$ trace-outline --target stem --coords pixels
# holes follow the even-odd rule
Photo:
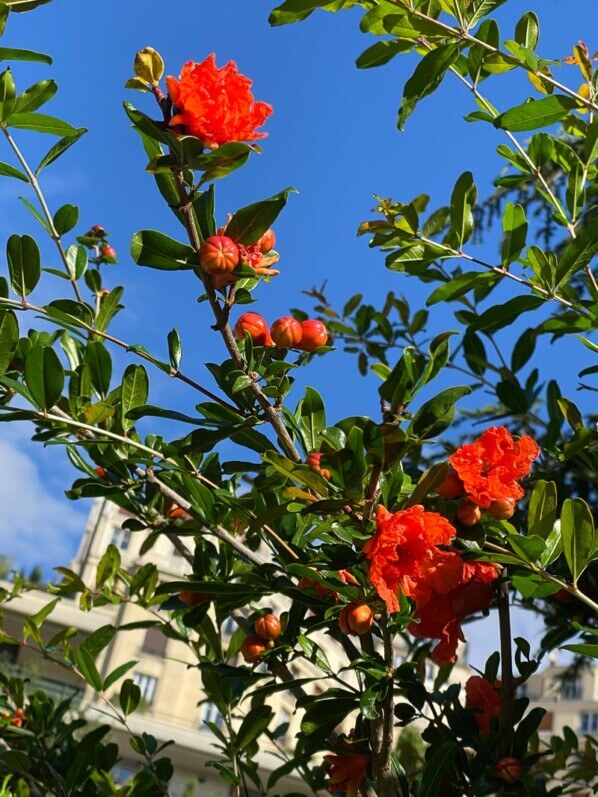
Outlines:
[[[500,733],[500,757],[510,754],[513,736],[513,714],[514,688],[512,664],[512,651],[508,575],[505,568],[501,577],[499,587],[498,604],[501,656],[501,676],[499,721]]]
[[[66,255],[61,238],[56,229],[54,224],[53,217],[50,211],[36,176],[32,170],[12,137],[5,126],[1,128],[8,142],[24,170],[33,189],[39,201],[44,216],[49,226],[49,235],[55,243],[69,279],[72,286],[77,300],[82,303],[83,299],[76,281],[71,275]]]
[[[552,76],[541,73],[528,66],[509,53],[507,53],[492,45],[477,38],[466,31],[449,25],[422,12],[411,8],[410,13],[447,32],[452,37],[456,37],[481,47],[492,53],[499,55],[512,62],[518,67],[522,68],[529,73],[550,84],[564,93],[574,98],[582,105],[593,110],[598,110],[598,105],[591,99],[584,97],[553,78]],[[399,6],[404,9],[403,5]]]
[[[248,366],[241,353],[227,318],[227,314],[220,304],[211,280],[198,263],[195,273],[202,280],[208,301],[216,319],[217,327],[236,368],[248,374]],[[281,447],[286,455],[295,462],[301,462],[301,457],[283,421],[279,412],[270,402],[256,382],[252,380],[249,386],[258,403],[263,410],[268,421],[272,426],[277,435]],[[202,240],[195,221],[191,198],[187,190],[183,173],[179,170],[174,171],[181,203],[180,210],[184,219],[189,241],[194,250],[198,255]]]
[[[380,621],[384,644],[384,655],[389,681],[386,694],[382,702],[378,704],[380,714],[376,719],[369,721],[372,732],[371,742],[373,763],[373,773],[377,787],[376,793],[377,797],[395,797],[396,791],[392,769],[392,755],[394,744],[393,689],[392,675],[393,671],[393,656],[392,641],[385,620]],[[369,633],[361,637],[362,649],[370,655],[376,654],[372,635]]]

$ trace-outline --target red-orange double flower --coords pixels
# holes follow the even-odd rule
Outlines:
[[[459,554],[451,554],[459,564],[461,572],[457,575],[456,566],[452,570],[452,575],[456,577],[453,588],[442,593],[434,592],[426,602],[417,606],[415,617],[419,622],[412,622],[407,628],[414,637],[440,640],[432,652],[432,659],[439,665],[453,663],[456,658],[456,651],[459,641],[466,641],[460,624],[464,618],[489,606],[493,597],[493,583],[498,576],[498,569],[494,564],[479,562],[463,562]]]
[[[329,791],[346,793],[347,797],[357,797],[361,783],[365,775],[368,759],[363,756],[350,754],[344,755],[331,755],[324,756],[327,763],[329,779],[328,784]]]
[[[179,79],[170,76],[166,79],[169,95],[175,108],[175,114],[170,123],[172,127],[182,127],[185,133],[198,138],[209,148],[215,148],[229,142],[247,142],[266,137],[266,133],[256,131],[273,112],[272,106],[263,102],[256,102],[250,90],[252,81],[240,73],[232,60],[222,68],[217,68],[214,53],[200,63],[189,62],[184,65]]]
[[[450,457],[450,462],[463,484],[465,494],[469,501],[483,508],[488,508],[495,501],[515,501],[523,497],[524,491],[516,481],[529,473],[532,463],[539,455],[539,447],[531,437],[523,436],[516,441],[505,427],[490,427],[474,443],[463,445]]]
[[[418,603],[425,603],[434,591],[445,592],[452,588],[461,571],[461,557],[440,549],[439,545],[449,545],[457,532],[446,519],[437,513],[424,511],[423,506],[417,505],[392,514],[379,505],[376,519],[377,529],[375,535],[365,545],[363,550],[370,561],[369,574],[370,581],[386,604],[389,612],[399,611],[398,590]]]

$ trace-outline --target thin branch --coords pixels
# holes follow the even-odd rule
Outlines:
[[[514,685],[512,663],[512,651],[508,576],[505,568],[501,576],[498,588],[499,592],[497,603],[498,607],[501,654],[501,675],[499,721],[500,733],[500,757],[510,754],[512,745],[514,718],[513,712],[514,700]]]
[[[84,302],[76,280],[71,274],[68,262],[61,238],[55,227],[54,221],[36,176],[18,147],[16,143],[6,128],[2,125],[2,130],[8,142],[24,170],[33,189],[38,199],[49,228],[49,234],[55,244],[68,276],[76,297],[79,302]]]
[[[159,361],[150,354],[143,351],[138,350],[126,342],[106,332],[99,330],[92,326],[87,325],[83,320],[77,321],[89,334],[96,335],[124,349],[128,352],[132,352],[140,358],[149,362],[156,366]],[[242,410],[224,400],[183,373],[178,370],[171,370],[169,376],[183,382],[217,403],[238,414],[242,414]],[[0,305],[10,305],[19,310],[36,312],[47,317],[52,318],[51,314],[43,307],[32,304],[25,300],[21,301],[0,297]]]

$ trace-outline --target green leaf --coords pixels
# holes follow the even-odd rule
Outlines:
[[[517,23],[515,29],[514,38],[516,42],[532,51],[537,45],[539,37],[539,25],[537,15],[533,12],[526,12]]]
[[[131,247],[131,254],[135,263],[142,266],[163,270],[177,270],[190,269],[198,267],[197,257],[193,249],[189,246],[179,242],[160,232],[152,230],[145,230],[137,233],[133,236]]]
[[[328,673],[333,672],[327,656],[320,646],[308,637],[300,633],[297,641],[302,650],[305,657],[318,667],[320,669]]]
[[[465,295],[469,292],[479,287],[482,288],[490,287],[496,283],[499,279],[498,275],[488,272],[465,272],[441,285],[431,293],[426,302],[427,306],[431,306],[438,303],[457,299]]]
[[[6,25],[10,11],[8,4],[4,2],[0,2],[0,36],[4,35]]]
[[[9,116],[13,109],[16,98],[16,90],[14,80],[10,70],[5,70],[0,76],[0,120],[5,121]]]
[[[40,6],[51,2],[51,0],[2,0],[7,5],[9,5],[11,10],[18,13],[32,10]]]
[[[45,54],[25,49],[0,47],[0,61],[17,61],[40,62],[50,65],[53,63],[53,59],[49,56]]]
[[[43,80],[31,86],[16,99],[14,111],[18,113],[34,111],[50,100],[56,94],[58,87],[57,83],[53,80]]]
[[[420,440],[436,436],[448,428],[454,419],[456,401],[471,393],[471,388],[467,386],[459,386],[445,390],[424,404],[416,414],[408,429],[410,435]]]
[[[320,436],[321,432],[326,428],[326,414],[323,399],[315,389],[308,387],[306,390],[305,395],[297,409],[298,417],[298,422],[303,434],[307,448],[307,453],[319,452]]]
[[[587,503],[581,498],[565,499],[561,513],[561,531],[564,557],[567,563],[575,584],[589,563],[594,549],[595,531],[592,513]]]
[[[496,127],[514,132],[529,131],[552,125],[562,120],[577,104],[574,98],[562,95],[553,95],[542,99],[531,101],[510,109],[497,117],[493,122]]]
[[[134,425],[134,421],[130,420],[127,416],[129,411],[146,404],[149,392],[149,382],[146,370],[143,366],[133,364],[128,366],[124,373],[121,392],[121,422],[124,430],[127,431]]]
[[[257,242],[261,237],[272,225],[286,204],[289,193],[297,191],[293,188],[288,188],[266,200],[252,204],[239,210],[235,213],[227,226],[226,234],[236,242],[243,245],[249,245]]]
[[[102,691],[102,680],[93,658],[89,651],[85,647],[80,647],[74,651],[74,656],[76,665],[86,681],[96,692]]]
[[[528,227],[525,211],[522,205],[508,202],[505,208],[502,219],[502,223],[504,235],[501,250],[501,257],[502,265],[506,268],[519,257],[526,243]]]
[[[598,658],[598,644],[584,643],[565,645],[561,649],[569,651],[582,656],[586,656],[594,658]]]
[[[63,367],[55,351],[49,346],[44,346],[37,344],[31,348],[25,359],[24,370],[25,380],[28,388],[36,405],[43,410],[50,410],[60,398],[64,385],[65,376]]]
[[[398,117],[398,128],[403,131],[406,122],[420,100],[434,91],[441,83],[447,70],[459,58],[459,47],[453,43],[439,46],[426,54],[418,64],[414,72],[405,85],[403,95],[403,100]]]
[[[182,354],[182,345],[180,335],[177,327],[175,327],[167,335],[170,363],[174,371],[178,371],[179,366]]]
[[[542,539],[547,540],[554,527],[556,519],[557,495],[557,490],[556,483],[543,480],[539,480],[534,486],[530,498],[528,512],[528,534],[534,534],[540,536]]]
[[[417,793],[417,797],[434,797],[438,796],[440,784],[446,774],[452,766],[458,751],[457,743],[448,741],[436,746],[426,763]]]
[[[248,159],[252,151],[251,146],[240,142],[230,142],[221,146],[216,150],[207,154],[203,154],[196,158],[190,160],[190,164],[191,168],[202,170],[204,173],[200,181],[199,186],[203,185],[211,180],[219,179],[242,167]]]
[[[13,127],[19,129],[24,129],[47,134],[65,137],[72,137],[77,136],[79,131],[71,125],[59,119],[46,115],[33,112],[25,112],[11,115],[9,122],[9,127]]]
[[[594,218],[584,224],[579,231],[575,239],[566,246],[559,258],[556,278],[557,282],[556,287],[568,279],[568,277],[587,267],[598,252],[598,219]]]
[[[128,679],[122,683],[119,698],[120,707],[126,717],[127,716],[135,711],[139,704],[141,699],[141,692],[139,687],[132,679]]]
[[[327,495],[329,488],[325,479],[308,466],[295,463],[283,456],[273,451],[267,451],[262,454],[263,461],[272,466],[282,475],[289,479],[312,489],[318,493]]]
[[[79,219],[79,208],[71,204],[66,204],[59,208],[56,212],[53,220],[55,229],[59,235],[64,235],[71,231],[76,225]]]
[[[19,331],[17,318],[13,310],[0,310],[0,376],[4,375],[8,369],[12,361],[18,344],[19,336]]]
[[[236,745],[239,750],[243,750],[247,747],[267,729],[268,725],[272,718],[274,713],[272,707],[268,705],[261,705],[251,709],[244,719],[236,735]]]
[[[20,236],[15,234],[10,236],[7,243],[7,258],[11,284],[15,293],[21,297],[25,297],[31,293],[39,281],[41,274],[41,257],[39,248],[35,240],[29,235]]]
[[[0,176],[14,177],[23,181],[29,183],[28,176],[18,169],[6,163],[0,162]]]
[[[474,228],[473,215],[472,211],[476,201],[477,192],[472,173],[467,171],[462,174],[458,179],[453,190],[450,203],[450,221],[460,247],[471,237]]]
[[[480,315],[477,320],[472,323],[471,328],[475,331],[482,331],[490,333],[507,326],[519,318],[522,314],[536,309],[542,305],[545,301],[541,297],[530,295],[524,295],[515,297],[500,305],[493,306]]]
[[[104,693],[108,689],[125,674],[131,669],[139,663],[138,660],[132,660],[117,667],[104,679],[103,686]]]
[[[484,17],[506,2],[506,0],[473,0],[468,9],[466,16],[467,28],[469,29],[473,27]]]
[[[74,135],[69,135],[63,138],[55,145],[51,148],[41,161],[35,171],[36,176],[40,174],[42,170],[56,160],[73,145],[87,132],[87,128],[78,128]]]
[[[85,362],[89,367],[93,386],[101,397],[105,397],[109,390],[112,371],[112,364],[110,355],[103,343],[96,341],[91,341],[87,346],[85,356]]]
[[[398,54],[412,50],[412,43],[394,39],[377,42],[363,52],[356,60],[356,66],[361,69],[371,68],[381,66],[387,63]]]
[[[89,305],[69,299],[63,299],[59,300],[55,300],[45,307],[49,315],[55,319],[77,327],[87,329],[91,327],[93,323],[93,310]]]

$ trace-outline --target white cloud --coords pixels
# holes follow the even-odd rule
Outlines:
[[[40,445],[28,441],[27,428],[4,424],[0,428],[0,524],[0,554],[12,556],[15,568],[23,567],[28,572],[33,565],[43,565],[46,576],[52,576],[51,569],[57,565],[67,566],[75,552],[84,529],[87,509],[86,504],[74,505],[65,498],[62,492],[70,483],[69,478],[74,472],[65,461],[64,451],[55,447],[43,450]]]

